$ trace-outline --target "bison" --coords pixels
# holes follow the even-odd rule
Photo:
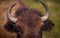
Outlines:
[[[10,13],[11,13],[11,9],[13,8],[16,3],[17,2],[13,2],[9,7],[7,11],[7,17],[9,20],[5,25],[5,29],[10,32],[16,32],[17,34],[17,38],[42,38],[42,31],[50,31],[54,25],[54,23],[49,19],[48,19],[50,15],[50,12],[48,7],[44,2],[40,1],[40,3],[44,6],[46,10],[46,14],[44,15],[43,16],[42,12],[35,9],[30,8],[26,6],[22,3],[21,2],[22,6],[22,7],[16,10],[18,11],[15,12],[15,16],[17,17],[12,17]]]

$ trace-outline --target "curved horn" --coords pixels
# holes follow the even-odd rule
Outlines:
[[[46,21],[48,18],[50,14],[50,12],[48,6],[44,3],[40,1],[40,3],[44,6],[46,10],[46,14],[42,17],[41,16],[42,21]]]
[[[7,18],[13,22],[16,22],[17,20],[17,18],[12,17],[10,13],[11,13],[11,10],[16,3],[17,2],[13,2],[9,7],[7,13]]]

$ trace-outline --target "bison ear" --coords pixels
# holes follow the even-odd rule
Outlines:
[[[15,23],[14,23],[10,21],[8,21],[4,26],[5,30],[9,31],[10,32],[20,32],[20,30],[16,27]]]
[[[46,20],[44,23],[44,24],[41,28],[42,31],[48,31],[52,30],[53,26],[54,28],[54,23],[50,20]]]

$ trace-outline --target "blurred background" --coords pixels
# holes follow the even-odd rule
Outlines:
[[[55,25],[54,28],[50,32],[43,32],[43,38],[60,38],[60,0],[41,0],[42,1],[46,3],[48,6],[50,10],[50,18],[49,19],[51,19],[54,23]],[[6,17],[7,9],[10,4],[12,3],[13,1],[15,1],[15,0],[0,0],[0,38],[16,38],[16,33],[11,33],[11,32],[8,32],[4,29],[4,26],[7,21],[7,17]],[[40,0],[23,0],[30,8],[36,8],[37,10],[42,10],[43,13],[47,12],[45,10],[44,7],[39,3]],[[19,5],[18,4],[15,7],[12,12],[15,12],[14,10],[16,10],[18,8]],[[16,0],[17,1],[17,0]]]

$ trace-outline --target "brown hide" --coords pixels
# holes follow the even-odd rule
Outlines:
[[[21,8],[19,7],[15,13],[16,18],[18,18],[18,19],[15,23],[16,28],[20,28],[19,29],[23,31],[21,32],[17,32],[17,38],[42,38],[42,30],[44,29],[42,29],[45,25],[44,26],[44,21],[42,21],[41,17],[44,15],[40,14],[43,12],[33,9],[32,9],[26,6],[25,5],[24,3],[20,3],[20,6],[22,4]],[[10,13],[10,12],[9,11],[9,13]],[[48,13],[48,12],[47,11],[47,13]],[[12,20],[12,22],[13,22],[13,21]]]
[[[40,29],[43,24],[43,21],[39,18],[41,17],[37,15],[39,14],[35,14],[39,11],[36,10],[36,13],[33,13],[35,12],[30,9],[24,8],[22,8],[22,9],[16,12],[17,13],[18,13],[16,16],[18,17],[18,21],[16,22],[16,26],[22,29],[23,30],[22,37],[20,38],[31,38],[29,37],[34,38],[38,38],[39,37],[39,33]],[[18,15],[19,16],[17,16],[17,15]],[[32,36],[31,37],[31,35],[32,35]]]

